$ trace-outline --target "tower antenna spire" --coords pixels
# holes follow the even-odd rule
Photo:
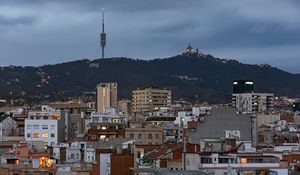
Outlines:
[[[102,59],[104,59],[104,50],[106,46],[106,34],[104,30],[104,9],[102,9],[102,31],[100,35],[100,43],[102,51]]]
[[[104,33],[104,9],[102,9],[102,33]]]

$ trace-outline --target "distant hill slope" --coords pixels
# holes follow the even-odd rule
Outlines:
[[[233,60],[228,60],[215,58],[209,55],[195,55],[191,56],[180,55],[169,58],[149,60],[138,60],[126,58],[116,58],[91,60],[82,60],[52,65],[46,65],[38,67],[18,67],[14,66],[6,67],[2,67],[0,71],[0,98],[24,98],[30,101],[55,100],[65,100],[71,97],[81,96],[85,92],[93,92],[97,84],[101,82],[118,82],[119,98],[131,98],[131,91],[137,88],[152,85],[168,88],[173,91],[173,99],[183,98],[193,100],[215,102],[221,102],[230,101],[232,89],[232,81],[236,79],[251,79],[255,81],[255,88],[257,92],[272,92],[277,95],[296,96],[300,97],[300,74],[292,74],[267,65],[260,66],[256,65],[243,64]]]

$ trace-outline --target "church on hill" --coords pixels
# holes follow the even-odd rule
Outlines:
[[[200,53],[199,52],[198,47],[194,53],[194,51],[192,46],[190,45],[192,44],[189,44],[186,49],[184,53],[182,54],[186,56],[187,56],[191,57],[189,56],[197,55],[197,56],[202,54]]]

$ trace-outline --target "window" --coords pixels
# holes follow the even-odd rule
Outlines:
[[[100,135],[100,139],[105,139],[107,137],[104,135]]]
[[[27,129],[31,129],[31,125],[27,125],[26,128]]]
[[[42,134],[42,135],[43,138],[47,138],[48,136],[48,134]]]
[[[152,133],[150,133],[149,135],[148,133],[148,138],[151,139],[152,137]]]
[[[34,138],[39,138],[39,134],[38,133],[34,133]]]
[[[142,138],[142,134],[140,132],[138,135],[138,139],[141,139]]]
[[[48,125],[42,125],[42,129],[48,129]]]
[[[54,138],[55,136],[56,135],[52,133],[51,136],[51,138]]]
[[[31,134],[29,133],[27,133],[27,138],[30,138],[31,136]]]
[[[92,135],[92,139],[96,139],[96,135]]]
[[[114,119],[113,118],[112,123],[118,123],[118,119]]]
[[[39,129],[39,125],[35,125],[34,124],[33,129]]]
[[[246,164],[247,162],[247,158],[241,158],[240,160],[241,164]]]
[[[130,138],[134,138],[134,134],[132,132],[129,136]]]
[[[157,134],[155,134],[155,138],[158,139],[159,137],[159,135]]]
[[[55,129],[55,125],[51,125],[51,130],[54,130]]]

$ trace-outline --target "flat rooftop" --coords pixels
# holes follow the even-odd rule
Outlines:
[[[241,135],[241,140],[251,140],[251,120],[249,115],[237,115],[234,108],[221,108],[217,107],[219,108],[212,108],[211,113],[211,115],[205,117],[205,121],[203,122],[198,122],[197,127],[195,131],[190,131],[189,133],[191,140],[192,143],[199,143],[200,139],[211,138],[224,138],[225,136],[225,130],[239,130]]]

